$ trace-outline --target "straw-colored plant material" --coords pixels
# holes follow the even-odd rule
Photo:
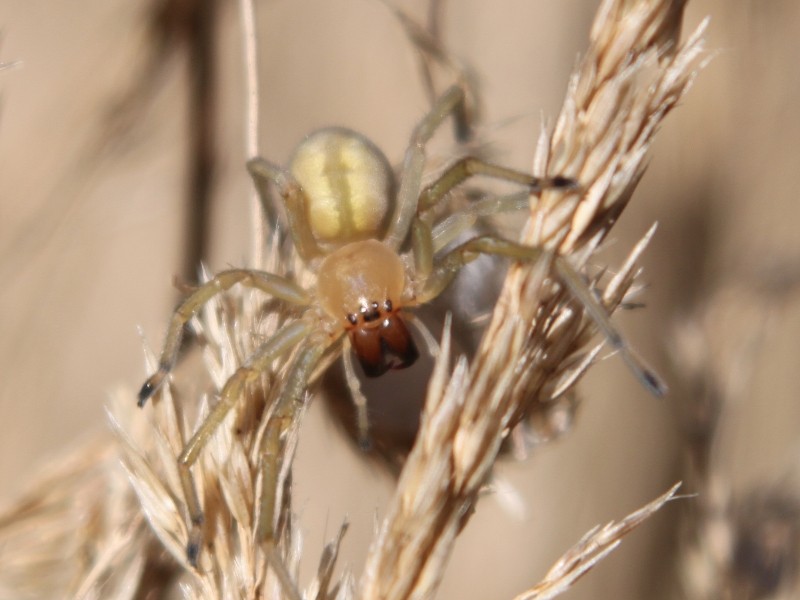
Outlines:
[[[678,45],[683,2],[662,0],[607,0],[601,3],[586,56],[571,80],[565,104],[552,135],[540,139],[535,174],[572,176],[582,185],[579,192],[546,193],[534,201],[522,241],[547,250],[535,264],[512,266],[478,353],[471,361],[459,356],[451,370],[449,328],[445,332],[441,352],[429,386],[421,428],[359,581],[345,571],[335,582],[332,569],[342,537],[341,532],[325,550],[315,579],[305,586],[307,598],[426,599],[435,595],[457,536],[473,514],[479,494],[489,480],[498,451],[514,425],[538,418],[546,422],[550,411],[572,388],[597,355],[591,344],[597,329],[572,291],[566,289],[563,259],[580,273],[628,201],[644,169],[647,150],[664,117],[684,95],[700,65],[704,24],[682,45]],[[244,397],[215,434],[192,469],[205,514],[203,550],[197,570],[189,568],[185,554],[189,528],[175,456],[208,410],[209,399],[197,399],[205,385],[184,364],[145,413],[137,412],[133,396],[114,403],[114,426],[117,442],[101,464],[88,462],[83,468],[99,473],[87,485],[94,493],[75,489],[74,497],[95,498],[95,503],[78,504],[79,515],[66,511],[56,512],[74,521],[112,512],[94,539],[71,539],[87,559],[68,567],[84,597],[133,597],[147,582],[161,582],[165,597],[171,589],[185,598],[300,598],[297,574],[301,543],[291,506],[292,457],[300,434],[300,412],[284,432],[278,463],[280,467],[275,504],[276,538],[265,546],[254,532],[260,498],[271,488],[259,480],[263,457],[261,440],[287,365],[277,363]],[[193,325],[204,342],[205,374],[218,390],[259,343],[296,315],[289,310],[246,293],[231,293],[209,302]],[[612,549],[621,535],[663,504],[669,493],[615,527],[592,533],[546,581],[547,590],[563,590],[582,572]],[[608,311],[613,311],[628,296],[637,273],[636,260],[649,238],[649,231],[614,277],[593,282]],[[108,579],[98,576],[126,556],[125,584],[101,588]],[[275,242],[261,268],[281,274],[286,263]],[[130,486],[115,496],[103,491],[122,476],[116,458],[121,457]],[[149,565],[162,565],[159,576],[145,580]],[[0,538],[10,540],[7,520]],[[103,551],[87,552],[102,541]]]
[[[565,591],[575,582],[615,549],[621,542],[622,538],[661,508],[665,503],[674,498],[680,484],[676,484],[664,494],[640,509],[632,513],[619,522],[612,522],[602,527],[597,527],[588,532],[583,538],[557,561],[542,581],[532,588],[516,597],[515,600],[546,600],[556,597]]]
[[[108,440],[90,442],[60,458],[57,463],[39,473],[38,478],[14,504],[0,514],[0,598],[18,600],[47,598],[116,599],[133,598],[137,590],[145,591],[148,581],[154,583],[164,562],[164,553],[156,545],[119,461],[119,447]]]

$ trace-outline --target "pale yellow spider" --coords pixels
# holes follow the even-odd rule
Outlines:
[[[363,444],[368,440],[366,401],[358,390],[350,350],[352,346],[366,376],[375,377],[390,369],[408,367],[419,356],[402,311],[427,303],[440,294],[463,266],[481,254],[501,255],[527,261],[540,257],[543,251],[488,235],[473,238],[442,254],[440,239],[452,239],[474,215],[519,208],[520,198],[479,203],[435,225],[431,209],[453,188],[475,174],[515,182],[527,188],[523,204],[527,206],[527,195],[548,188],[575,188],[574,181],[561,177],[541,179],[471,158],[460,159],[430,185],[421,190],[426,144],[447,116],[453,115],[461,131],[466,131],[463,88],[454,86],[441,96],[413,132],[396,191],[393,171],[381,151],[364,137],[348,129],[333,128],[316,131],[301,143],[288,170],[257,157],[247,165],[259,189],[270,183],[276,186],[283,200],[294,245],[301,259],[316,276],[316,282],[306,290],[285,277],[257,270],[237,269],[223,271],[192,293],[174,310],[157,371],[145,381],[139,394],[139,407],[157,391],[176,361],[184,326],[209,299],[237,283],[263,291],[278,299],[305,308],[303,316],[281,327],[225,383],[217,403],[177,458],[192,528],[187,551],[189,561],[196,566],[200,545],[203,514],[190,470],[211,436],[249,385],[278,358],[295,352],[274,412],[276,422],[292,413],[293,407],[302,400],[311,376],[324,352],[344,350],[345,371],[357,406],[358,431]],[[619,349],[649,386],[659,391],[658,380],[631,357],[603,310],[587,288],[578,294],[615,348]],[[258,531],[267,540],[272,534],[269,506],[263,506]],[[568,269],[562,259],[562,269],[556,269],[572,290],[579,277]],[[266,452],[276,449],[280,428],[266,433]],[[400,252],[410,235],[410,251]]]

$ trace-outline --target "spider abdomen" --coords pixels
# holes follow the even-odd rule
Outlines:
[[[306,211],[310,228],[317,241],[338,245],[371,238],[383,238],[392,208],[394,177],[391,167],[380,149],[362,135],[346,128],[325,128],[311,134],[299,145],[291,161],[290,170],[303,189],[306,197]]]

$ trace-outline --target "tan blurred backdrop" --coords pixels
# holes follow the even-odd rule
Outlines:
[[[79,4],[38,0],[4,0],[0,5],[0,62],[20,61],[20,66],[0,72],[0,499],[8,501],[45,459],[106,430],[105,401],[118,385],[134,391],[145,376],[140,329],[151,346],[158,346],[176,293],[171,278],[178,272],[183,231],[186,80],[181,59],[172,60],[123,141],[108,141],[109,118],[125,91],[134,86],[146,55],[148,2],[85,0]],[[779,267],[793,273],[800,265],[797,194],[800,187],[800,5],[795,0],[690,2],[686,31],[710,13],[709,47],[717,54],[658,138],[645,179],[617,227],[609,258],[618,260],[655,219],[662,225],[645,257],[648,307],[619,319],[634,344],[670,379],[667,351],[673,320],[721,281],[748,279]],[[656,402],[637,386],[617,359],[601,363],[581,386],[585,402],[573,432],[524,463],[503,463],[499,473],[524,499],[524,513],[512,514],[494,497],[485,498],[456,548],[441,598],[509,598],[541,578],[549,565],[592,525],[621,517],[662,492],[681,476],[672,397]],[[284,162],[299,139],[315,127],[337,123],[365,132],[398,162],[411,128],[427,107],[413,53],[397,22],[379,2],[365,0],[276,0],[258,3],[263,154]],[[529,168],[542,118],[556,118],[569,73],[586,41],[596,2],[585,0],[463,0],[449,3],[443,27],[445,43],[478,72],[486,110],[484,122],[494,158],[518,169]],[[382,516],[392,483],[378,469],[359,460],[316,405],[306,419],[298,460],[296,506],[306,530],[306,555],[312,560],[346,514],[353,526],[344,543],[346,562],[360,572],[376,516]],[[800,306],[789,303],[780,310],[754,366],[753,392],[727,422],[725,445],[735,480],[743,485],[793,472],[800,420],[798,353]],[[249,252],[248,182],[244,168],[244,94],[237,6],[229,1],[218,14],[219,120],[219,176],[215,194],[213,244],[208,262],[212,270],[243,264]],[[669,506],[568,594],[568,598],[644,598],[668,587],[676,510]],[[421,2],[403,4],[420,15]]]

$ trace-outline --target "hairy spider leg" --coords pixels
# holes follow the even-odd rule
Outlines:
[[[359,447],[365,451],[369,450],[371,446],[369,434],[368,401],[361,389],[361,384],[356,374],[352,357],[353,350],[350,340],[346,336],[344,344],[343,361],[345,378],[350,392],[353,403],[356,409],[358,440]]]
[[[220,272],[207,282],[199,287],[179,304],[174,312],[166,335],[157,370],[146,381],[138,393],[138,406],[143,407],[147,400],[157,391],[176,362],[185,325],[213,297],[239,283],[243,286],[263,291],[279,299],[301,306],[307,306],[311,301],[310,296],[301,288],[286,278],[266,272],[246,269],[233,269]]]
[[[528,194],[537,194],[546,189],[556,188],[561,189],[574,189],[578,187],[575,181],[566,177],[538,178],[528,174],[489,163],[473,157],[465,157],[451,165],[433,182],[421,191],[416,215],[411,226],[413,251],[417,276],[424,279],[432,272],[435,252],[432,232],[431,211],[451,190],[471,177],[479,175],[522,185],[528,188]],[[498,210],[505,209],[506,205],[496,204]]]
[[[276,524],[275,501],[277,497],[277,489],[281,466],[277,459],[281,456],[281,434],[289,429],[292,423],[303,407],[304,397],[308,389],[308,384],[315,368],[326,349],[337,341],[324,336],[312,336],[301,345],[286,377],[284,385],[274,405],[261,442],[261,494],[256,532],[260,539],[267,542],[274,541],[276,532]],[[312,329],[308,326],[302,335],[308,336]]]
[[[500,196],[489,197],[470,203],[465,207],[454,212],[433,226],[431,230],[432,248],[434,255],[453,242],[477,223],[479,218],[510,212],[526,210],[531,210],[532,201],[536,198],[526,191]]]
[[[230,410],[241,397],[246,386],[253,383],[272,365],[273,361],[290,352],[307,337],[312,328],[310,324],[304,321],[295,321],[280,329],[268,340],[228,379],[219,395],[219,400],[197,430],[186,444],[178,458],[179,473],[191,524],[191,529],[187,546],[187,557],[191,565],[196,567],[202,540],[203,513],[191,470],[199,455]],[[295,390],[297,383],[289,381],[285,389]]]
[[[247,163],[247,168],[253,180],[264,208],[267,215],[274,215],[274,209],[269,201],[269,195],[267,189],[269,183],[275,184],[283,200],[289,227],[295,248],[303,261],[307,263],[310,259],[323,253],[308,223],[306,211],[307,200],[302,188],[293,175],[287,169],[259,157],[250,159]]]
[[[613,324],[605,308],[588,287],[579,273],[562,256],[553,255],[554,270],[558,279],[584,307],[590,317],[602,332],[610,346],[622,356],[623,360],[634,375],[650,393],[657,397],[662,397],[667,391],[666,385],[629,346]],[[427,302],[438,296],[450,283],[461,268],[482,254],[503,256],[516,260],[527,262],[537,261],[549,252],[540,247],[523,245],[494,236],[484,235],[465,242],[435,261],[434,267],[428,278],[423,281],[422,288],[418,291],[417,300],[420,304]]]
[[[537,194],[546,189],[555,188],[577,189],[577,183],[572,179],[562,176],[539,178],[523,172],[496,165],[477,158],[468,156],[460,159],[451,165],[433,182],[422,191],[419,198],[418,215],[423,215],[432,208],[448,194],[451,190],[471,177],[480,175],[519,184],[527,187],[531,194]]]
[[[394,213],[384,242],[397,252],[407,237],[413,219],[416,214],[425,161],[425,146],[446,118],[453,115],[458,119],[463,118],[465,97],[463,88],[455,84],[438,98],[431,109],[414,129],[404,159]]]
[[[279,460],[285,440],[282,438],[302,411],[305,395],[314,370],[326,349],[338,340],[331,341],[326,335],[316,336],[312,334],[306,341],[301,343],[287,375],[284,386],[274,405],[265,430],[260,449],[261,488],[259,502],[259,510],[256,525],[256,534],[263,545],[269,561],[285,588],[291,590],[298,600],[302,597],[296,591],[293,581],[277,551],[275,542],[278,536],[278,522],[280,514],[277,510],[278,489],[280,482],[282,465]],[[312,327],[308,326],[302,336],[308,336]]]
[[[605,308],[588,286],[583,278],[564,257],[558,256],[554,262],[555,271],[561,281],[584,307],[589,315],[598,327],[613,350],[617,351],[629,369],[651,393],[657,397],[662,397],[667,393],[668,389],[666,385],[652,369],[648,367],[642,358],[638,356],[614,326]]]

